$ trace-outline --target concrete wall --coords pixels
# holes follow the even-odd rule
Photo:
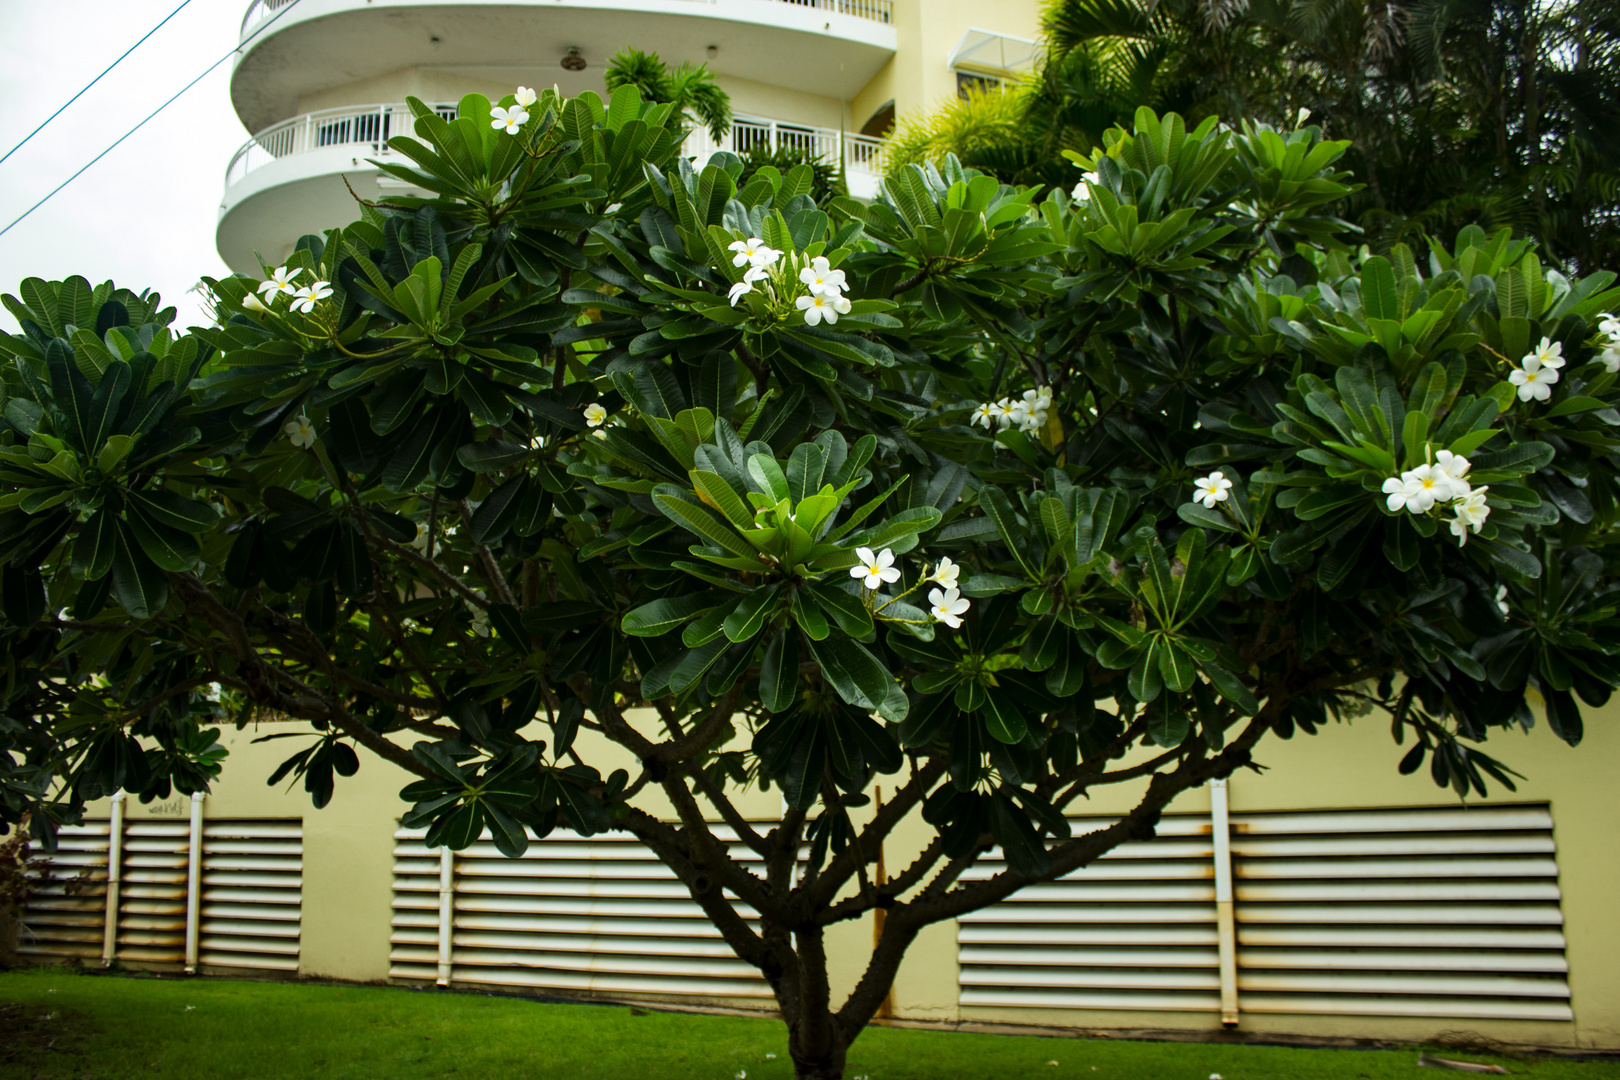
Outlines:
[[[1620,889],[1620,802],[1613,797],[1614,762],[1620,750],[1620,706],[1588,717],[1586,742],[1570,749],[1541,726],[1527,735],[1499,734],[1487,749],[1526,776],[1517,793],[1494,790],[1491,803],[1549,802],[1554,817],[1575,1022],[1571,1023],[1314,1016],[1245,1016],[1245,1030],[1386,1038],[1418,1038],[1465,1026],[1504,1040],[1559,1046],[1620,1047],[1620,936],[1613,934],[1610,910]],[[268,724],[224,735],[231,752],[225,777],[205,803],[207,818],[302,818],[304,826],[303,974],[364,981],[388,978],[392,832],[403,807],[396,793],[410,778],[393,766],[366,755],[356,778],[340,779],[331,806],[316,812],[299,786],[267,788],[263,778],[304,743],[290,738],[255,744],[253,738],[295,726]],[[1425,773],[1403,778],[1394,769],[1402,751],[1389,740],[1387,722],[1373,715],[1353,724],[1329,726],[1318,735],[1266,740],[1256,751],[1257,771],[1236,775],[1228,785],[1232,812],[1457,805],[1453,796],[1434,787]],[[893,989],[896,1016],[913,1020],[994,1022],[1096,1028],[1219,1028],[1214,1014],[958,1008],[955,923],[929,928],[912,948]],[[852,990],[871,953],[874,927],[869,917],[832,927],[827,940],[835,994]],[[913,814],[887,843],[885,857],[890,874],[900,871],[929,840],[930,828]],[[1143,787],[1139,782],[1102,792],[1080,812],[1102,814],[1127,810]],[[579,743],[585,758],[605,770],[627,762],[625,753],[585,732]],[[738,808],[755,821],[772,819],[781,811],[779,793],[754,791],[741,798]],[[129,817],[185,817],[186,799],[147,806],[129,804]],[[1200,789],[1182,796],[1171,812],[1208,811],[1208,792]],[[638,805],[661,816],[672,816],[668,802],[655,790],[637,799]],[[878,778],[890,794],[904,777]]]

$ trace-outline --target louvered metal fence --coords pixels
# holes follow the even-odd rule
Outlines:
[[[115,799],[113,818],[62,829],[58,851],[46,860],[22,914],[19,953],[44,957],[116,960],[157,966],[239,968],[297,971],[299,963],[302,897],[302,824],[300,820],[203,820],[200,799],[193,802],[191,820],[125,819],[120,798]]]
[[[771,991],[756,969],[737,958],[679,880],[651,851],[627,834],[611,833],[587,838],[561,830],[532,843],[523,858],[508,859],[486,838],[455,854],[425,847],[423,830],[400,829],[395,835],[391,976],[395,979],[483,984],[588,993],[736,999],[770,999]],[[758,861],[728,830],[716,829],[740,862]]]
[[[1501,808],[1440,808],[1273,813],[1166,816],[1152,842],[1128,844],[1056,883],[1024,889],[1000,905],[962,917],[958,926],[962,1006],[1222,1012],[1234,1023],[1239,1013],[1572,1020],[1550,809],[1543,805]],[[1229,841],[1235,929],[1232,944],[1222,948],[1217,905],[1221,850]],[[1075,819],[1076,833],[1107,824],[1100,819]],[[1222,995],[1221,961],[1236,975]],[[1002,865],[990,858],[976,872],[987,877]]]

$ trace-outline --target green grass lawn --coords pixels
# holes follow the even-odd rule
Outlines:
[[[424,1080],[430,1078],[508,1080],[731,1080],[744,1070],[749,1080],[791,1080],[783,1025],[773,1020],[655,1013],[634,1016],[626,1007],[562,1004],[380,987],[308,985],[214,979],[166,980],[87,976],[65,968],[0,973],[0,1079],[11,1080],[111,1080],[140,1077],[210,1080],[281,1078],[304,1080]],[[1448,1073],[1418,1068],[1416,1050],[1331,1050],[1003,1036],[872,1028],[853,1047],[847,1076],[877,1080],[1009,1080],[1013,1078],[1111,1080],[1283,1080],[1318,1078],[1435,1080]],[[1501,1062],[1516,1073],[1546,1080],[1620,1080],[1620,1064],[1540,1061]]]

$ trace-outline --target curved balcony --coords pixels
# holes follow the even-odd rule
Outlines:
[[[345,225],[356,218],[355,196],[369,200],[406,191],[404,183],[382,174],[367,159],[389,159],[388,138],[412,132],[413,115],[405,104],[377,104],[319,111],[301,115],[266,128],[239,149],[228,165],[216,233],[216,247],[232,270],[257,275],[259,255],[272,264],[282,261],[299,236]],[[682,150],[701,161],[720,149],[744,154],[754,148],[795,150],[844,167],[851,195],[869,199],[876,194],[884,166],[885,140],[768,119],[739,118],[726,138],[716,142],[703,130],[694,130]],[[441,116],[454,119],[458,108],[453,102],[432,105]]]
[[[668,62],[706,62],[714,73],[837,100],[851,100],[894,54],[897,40],[889,0],[299,0],[252,0],[242,24],[242,48],[232,75],[231,99],[245,126],[256,131],[305,110],[325,93],[368,82],[383,95],[425,94],[421,86],[386,88],[405,73],[436,73],[498,85],[558,85],[566,95],[602,89],[601,73],[610,56],[629,45],[656,51]],[[563,70],[560,60],[573,48],[588,62],[585,71]]]

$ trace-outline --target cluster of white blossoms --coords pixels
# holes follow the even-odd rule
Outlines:
[[[930,613],[934,619],[954,629],[961,628],[961,617],[970,607],[970,601],[961,596],[958,585],[961,568],[948,557],[942,557],[939,563],[916,584],[910,592],[926,584],[936,584],[943,587],[931,589],[928,595]],[[895,565],[895,555],[890,547],[875,553],[872,548],[862,547],[856,550],[858,564],[850,568],[850,577],[860,579],[866,589],[875,591],[885,584],[892,584],[900,579],[902,573]]]
[[[519,85],[514,95],[515,103],[511,108],[493,107],[490,112],[491,119],[490,126],[509,135],[516,135],[530,118],[526,107],[535,103],[537,99],[536,91]]]
[[[251,292],[242,301],[243,309],[260,314],[269,313],[276,301],[290,298],[290,310],[311,314],[317,304],[331,296],[333,292],[328,282],[317,280],[307,287],[298,288],[292,283],[304,272],[302,268],[291,268],[283,266],[272,271],[270,276],[258,286],[257,293],[262,294],[270,301],[268,305]]]
[[[1041,387],[1034,390],[1025,391],[1019,398],[1003,398],[995,402],[984,402],[974,406],[970,423],[979,425],[989,430],[994,426],[998,431],[1015,427],[1024,432],[1033,433],[1045,426],[1052,401],[1052,393],[1050,387]]]
[[[1525,402],[1533,400],[1545,402],[1551,397],[1551,386],[1560,380],[1560,370],[1565,363],[1562,353],[1562,345],[1543,337],[1537,347],[1521,359],[1520,366],[1510,373],[1509,382],[1516,387],[1519,400]]]
[[[799,272],[798,281],[808,288],[808,294],[796,297],[795,306],[803,314],[806,325],[815,326],[824,321],[830,325],[836,324],[839,316],[850,313],[852,304],[844,295],[848,287],[844,271],[831,268],[828,258],[817,256]],[[743,279],[732,286],[728,294],[729,303],[735,307],[742,297],[753,292],[756,283],[766,282],[767,288],[775,295],[771,282],[772,271],[784,253],[765,244],[760,238],[753,237],[731,243],[727,249],[734,253],[732,261],[734,267],[746,267]]]
[[[301,414],[284,424],[284,433],[294,447],[301,449],[307,449],[313,446],[317,439],[317,433],[311,422],[307,416]]]
[[[1490,513],[1486,500],[1487,486],[1473,488],[1465,478],[1471,466],[1466,458],[1441,449],[1434,456],[1434,460],[1385,480],[1381,491],[1387,496],[1386,505],[1392,513],[1404,510],[1414,514],[1426,514],[1436,506],[1451,509],[1455,515],[1449,523],[1450,531],[1459,539],[1459,545],[1465,544],[1469,532],[1479,533]]]
[[[1094,171],[1089,171],[1082,174],[1081,182],[1077,183],[1071,194],[1072,200],[1077,203],[1089,201],[1090,195],[1089,185],[1102,183],[1098,173]]]
[[[1597,358],[1611,374],[1620,373],[1620,318],[1611,313],[1605,312],[1599,315],[1599,332],[1603,338],[1603,345]]]

